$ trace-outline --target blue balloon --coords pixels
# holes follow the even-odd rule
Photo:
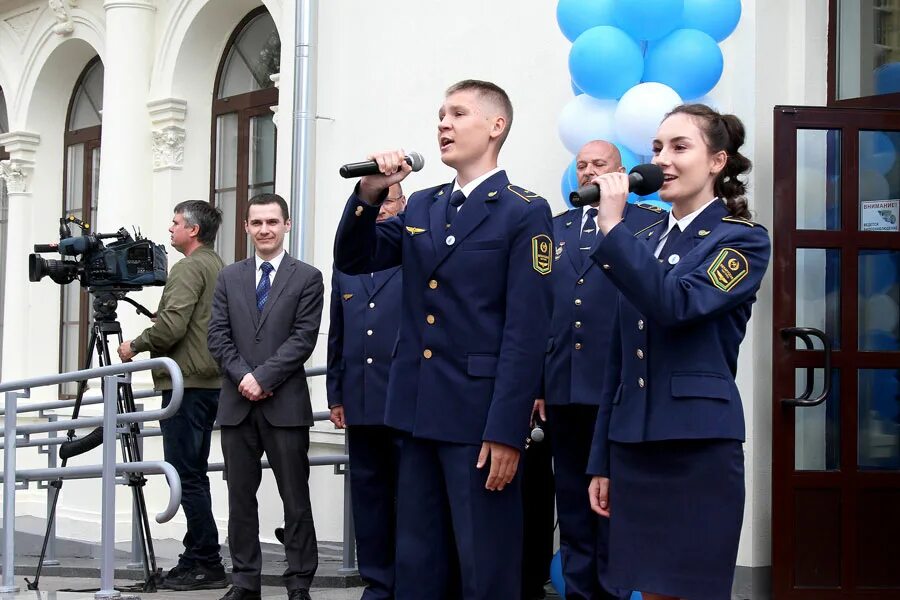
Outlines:
[[[644,40],[651,41],[661,38],[677,28],[681,27],[684,4],[684,0],[614,0],[614,12],[615,24],[636,40]]]
[[[565,598],[565,582],[563,577],[561,555],[559,550],[553,556],[550,567],[550,574],[551,584],[559,596]]]
[[[900,62],[887,63],[874,70],[875,90],[876,94],[880,94],[900,93]]]
[[[605,25],[613,25],[613,0],[559,0],[557,7],[557,22],[562,32],[568,40],[574,42],[577,37],[586,30],[596,26]]]
[[[700,30],[709,35],[718,42],[722,41],[734,31],[740,19],[742,10],[740,0],[684,0],[683,22],[681,27]]]
[[[571,85],[573,93],[576,96],[584,94],[584,91],[579,88],[575,83],[574,81],[571,81]]]
[[[722,74],[724,63],[722,52],[715,40],[707,34],[694,29],[678,29],[653,45],[645,58],[643,81],[661,83],[673,88],[681,98],[696,98],[707,94],[718,82]]]
[[[640,46],[623,31],[612,26],[598,26],[585,31],[573,43],[569,56],[569,68],[572,79],[577,86],[586,93],[598,99],[617,99],[629,89],[640,82],[644,66],[644,61]]]
[[[569,208],[573,208],[569,200],[570,193],[579,187],[576,169],[576,161],[574,158],[572,161],[564,171],[561,182],[561,187],[562,197],[564,201]]]

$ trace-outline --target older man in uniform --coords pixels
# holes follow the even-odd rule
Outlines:
[[[385,425],[385,403],[392,353],[397,340],[401,311],[402,272],[399,266],[380,271],[351,276],[333,269],[330,309],[326,381],[331,420],[338,428],[347,428],[350,468],[351,496],[355,528],[359,573],[367,585],[361,600],[390,600],[394,598],[395,562],[396,489],[400,442],[397,431]],[[391,186],[376,221],[380,222],[397,215],[405,208],[406,201],[399,183]]]
[[[348,201],[336,238],[335,263],[345,273],[365,273],[399,264],[403,266],[403,308],[398,345],[390,370],[386,424],[410,433],[401,453],[398,502],[397,600],[443,599],[458,580],[465,600],[518,599],[521,585],[522,501],[518,468],[549,333],[551,291],[548,277],[552,268],[551,214],[545,199],[510,183],[504,171],[497,168],[497,158],[512,121],[512,106],[504,90],[489,82],[466,80],[449,87],[438,115],[438,137],[442,161],[457,172],[454,181],[412,194],[405,214],[376,225],[375,216],[389,186],[404,179],[410,171],[401,151],[373,154],[382,174],[363,178]]]
[[[597,577],[605,572],[607,552],[608,520],[598,518],[592,511],[584,491],[591,481],[586,473],[599,397],[603,387],[604,371],[601,367],[607,363],[617,290],[601,269],[589,256],[598,239],[596,218],[598,213],[596,205],[568,210],[554,218],[554,239],[556,244],[552,277],[554,296],[551,341],[546,359],[544,379],[544,398],[536,402],[535,411],[546,417],[553,455],[561,553],[567,600],[604,600],[628,596],[629,592],[616,592],[605,589]],[[600,174],[617,171],[624,173],[619,150],[608,141],[596,140],[583,145],[576,158],[576,169],[580,185],[585,185]],[[663,211],[656,206],[628,204],[623,215],[624,223],[634,232],[662,219]]]

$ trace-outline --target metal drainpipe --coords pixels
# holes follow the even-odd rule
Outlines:
[[[292,232],[289,242],[289,251],[291,255],[307,262],[311,262],[313,246],[315,153],[316,123],[316,93],[315,86],[316,64],[316,40],[318,20],[316,0],[298,0],[296,6],[295,25],[294,85],[292,131],[292,182],[290,202],[292,219],[300,226]]]

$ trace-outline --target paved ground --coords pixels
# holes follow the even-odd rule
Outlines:
[[[22,576],[16,576],[16,584],[21,590],[15,594],[15,600],[93,600],[96,588],[99,583],[98,579],[53,577],[42,577],[40,583],[41,591],[28,591]],[[177,592],[165,590],[150,594],[146,594],[126,591],[122,592],[124,600],[137,597],[147,600],[218,600],[226,590],[212,590],[189,592]],[[358,600],[362,593],[363,587],[341,589],[329,588],[312,588],[311,593],[313,600]],[[286,598],[286,593],[283,587],[263,586],[261,595],[266,598]],[[133,580],[116,580],[116,586],[128,586],[134,584]],[[4,600],[12,598],[12,595],[3,595]],[[79,590],[69,592],[60,590]]]

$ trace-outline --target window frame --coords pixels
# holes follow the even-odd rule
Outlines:
[[[69,131],[68,127],[74,110],[77,93],[89,72],[101,61],[99,56],[95,56],[86,64],[73,87],[66,113],[63,149],[63,170],[61,204],[61,215],[65,216],[68,211],[66,204],[69,179],[69,164],[68,156],[69,148],[84,143],[84,159],[82,167],[83,186],[81,202],[82,217],[90,224],[92,220],[91,199],[93,195],[93,152],[100,148],[102,125],[95,126]],[[91,301],[89,293],[85,289],[80,287],[78,333],[77,339],[79,346],[77,364],[78,369],[89,366],[87,360],[94,360],[86,355],[87,345],[89,340],[90,308]],[[58,368],[61,373],[64,367],[64,335],[66,311],[64,286],[60,286],[59,350],[58,355]],[[60,398],[68,398],[72,394],[65,394],[60,385]]]
[[[865,96],[855,98],[837,99],[838,53],[838,41],[839,37],[838,26],[840,0],[829,0],[827,33],[828,43],[827,76],[827,106],[838,108],[859,108],[896,110],[900,103],[900,93]]]
[[[279,90],[276,86],[219,99],[220,89],[224,82],[223,78],[228,57],[239,36],[250,23],[259,16],[268,12],[265,6],[260,6],[249,13],[239,22],[228,39],[219,62],[215,78],[211,116],[209,202],[216,207],[216,177],[218,169],[217,126],[218,118],[228,114],[236,113],[238,120],[235,187],[235,220],[233,231],[235,253],[233,257],[222,257],[226,264],[247,258],[247,241],[243,223],[243,216],[246,211],[249,198],[245,197],[249,186],[250,120],[255,117],[271,114],[271,107],[278,104]],[[277,169],[277,151],[275,168]]]

